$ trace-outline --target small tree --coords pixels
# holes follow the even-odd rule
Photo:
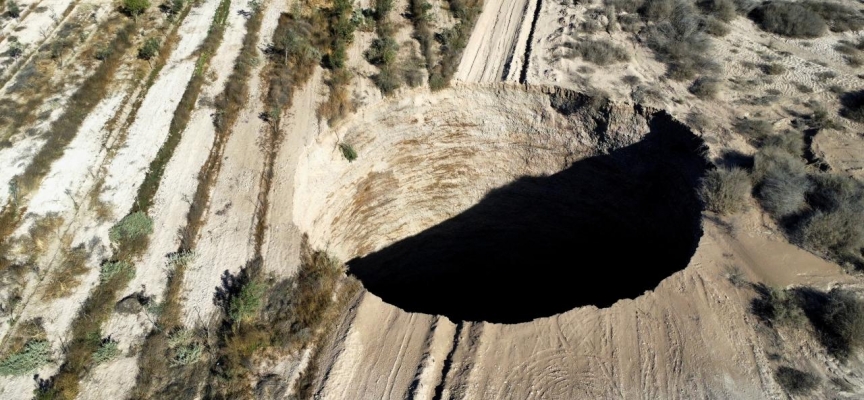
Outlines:
[[[141,14],[145,12],[147,8],[149,8],[151,4],[150,4],[149,0],[123,0],[123,10],[132,17],[136,17]]]
[[[139,50],[138,55],[139,58],[145,60],[149,60],[153,58],[157,54],[159,50],[159,43],[158,39],[154,38],[149,38],[145,43]]]

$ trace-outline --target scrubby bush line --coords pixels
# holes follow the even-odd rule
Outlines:
[[[822,345],[828,353],[844,362],[855,353],[864,349],[864,301],[855,293],[847,289],[835,288],[827,292],[808,287],[799,287],[788,289],[778,289],[759,284],[754,287],[757,295],[751,302],[751,312],[764,322],[772,324],[775,328],[781,326],[793,329],[803,329],[809,325]]]
[[[573,51],[569,56],[577,56],[589,62],[602,66],[608,65],[629,60],[629,55],[623,47],[617,45],[606,39],[583,39],[572,43],[566,43],[565,47]]]
[[[320,336],[332,329],[327,329],[338,317],[343,304],[353,296],[360,287],[354,279],[346,279],[343,265],[325,253],[311,251],[304,239],[301,265],[296,277],[279,280],[265,277],[261,269],[260,258],[247,265],[237,276],[225,275],[222,288],[217,293],[217,302],[222,305],[224,318],[217,334],[218,338],[211,369],[211,374],[205,389],[205,398],[248,398],[252,396],[253,371],[248,367],[255,364],[256,359],[272,352],[279,354],[296,354],[317,342]]]
[[[352,100],[349,96],[348,88],[354,75],[347,68],[345,64],[347,60],[347,49],[353,41],[355,28],[357,28],[356,21],[352,18],[354,13],[353,2],[349,0],[334,0],[332,6],[323,12],[327,15],[328,22],[329,42],[324,51],[323,65],[330,69],[330,77],[324,81],[330,91],[327,100],[318,106],[318,114],[332,123],[342,118],[354,110],[354,105]]]
[[[50,169],[54,161],[63,155],[67,146],[76,135],[81,125],[86,117],[106,94],[114,73],[121,64],[121,59],[125,49],[131,47],[131,41],[130,36],[135,29],[135,24],[129,23],[118,32],[111,45],[116,51],[99,65],[96,70],[71,97],[66,108],[61,116],[51,125],[46,136],[47,140],[22,173],[14,178],[16,185],[18,198],[23,199],[36,189]],[[7,205],[0,214],[0,239],[6,238],[15,228],[23,212],[17,207]]]
[[[133,260],[146,250],[152,230],[152,220],[143,211],[136,211],[121,220],[110,229],[109,234],[114,250],[114,258],[103,263],[100,272],[100,283],[92,291],[81,307],[71,325],[71,339],[66,346],[65,360],[54,377],[41,382],[34,393],[37,399],[73,399],[77,397],[81,377],[99,363],[105,361],[116,354],[116,346],[110,344],[110,338],[104,339],[102,335],[101,326],[113,312],[117,293],[124,288],[134,276],[134,267]],[[191,7],[187,7],[176,21],[174,27],[165,43],[172,43],[176,40],[177,30]],[[163,51],[154,71],[158,71],[166,61],[169,51]],[[112,52],[112,56],[120,57],[123,52]]]
[[[838,262],[857,268],[864,268],[864,186],[852,177],[808,168],[803,160],[803,144],[801,139],[788,139],[789,134],[769,136],[755,156],[754,171],[755,193],[761,204],[779,223],[791,240],[801,246]]]
[[[797,2],[785,1],[771,1],[763,4],[753,9],[748,16],[765,31],[788,37],[799,38],[813,38],[822,36],[829,30],[833,32],[857,31],[864,28],[864,16],[855,10],[844,5],[832,2],[812,1]]]

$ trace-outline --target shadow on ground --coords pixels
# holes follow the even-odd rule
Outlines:
[[[662,115],[653,119],[651,132],[640,142],[607,154],[580,160],[561,172],[547,177],[525,177],[490,192],[477,204],[460,214],[420,233],[348,263],[349,271],[361,280],[367,289],[387,302],[408,311],[444,315],[453,320],[478,320],[502,323],[516,323],[553,315],[584,305],[608,307],[620,299],[637,297],[688,264],[702,233],[700,221],[701,208],[694,189],[704,171],[703,142],[681,125]]]

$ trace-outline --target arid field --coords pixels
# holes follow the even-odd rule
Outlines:
[[[864,3],[848,0],[84,0],[0,0],[0,399],[864,399]]]

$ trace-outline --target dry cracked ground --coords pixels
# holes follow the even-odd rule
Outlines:
[[[864,4],[848,0],[169,0],[0,0],[0,399],[839,399],[864,398],[864,81]]]

